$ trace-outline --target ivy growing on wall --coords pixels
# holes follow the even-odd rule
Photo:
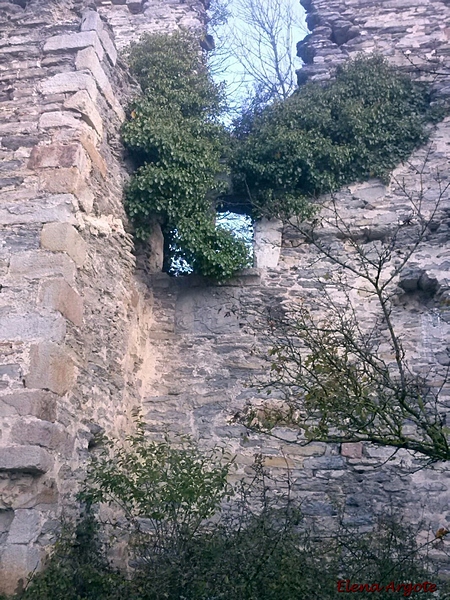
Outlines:
[[[381,56],[358,57],[339,68],[334,79],[327,83],[312,82],[302,87],[283,102],[277,102],[262,110],[244,114],[236,127],[233,153],[231,159],[235,193],[248,197],[248,208],[254,216],[276,216],[285,219],[295,215],[303,215],[310,199],[339,189],[342,185],[374,177],[387,179],[391,170],[410,155],[413,149],[427,140],[426,122],[437,117],[437,112],[430,109],[430,99],[426,86],[413,81],[390,66]]]
[[[154,34],[145,36],[140,43],[132,47],[129,56],[131,69],[141,85],[144,94],[131,105],[129,118],[123,128],[123,138],[138,166],[126,192],[126,209],[134,224],[137,237],[144,239],[149,235],[152,218],[158,218],[163,227],[168,247],[173,256],[181,256],[194,271],[218,280],[228,279],[238,270],[248,266],[249,258],[246,244],[224,228],[216,227],[213,197],[223,189],[218,177],[224,170],[221,160],[224,144],[225,130],[218,120],[222,107],[221,87],[213,83],[199,51],[198,40],[191,34],[181,31],[170,35]]]
[[[244,242],[227,230],[215,225],[215,204],[237,202],[252,219],[263,216],[287,219],[293,216],[308,217],[313,197],[339,189],[344,184],[375,177],[387,179],[391,170],[427,139],[426,123],[435,117],[426,86],[415,82],[392,67],[380,56],[360,57],[339,68],[334,79],[327,83],[311,82],[286,99],[264,108],[244,112],[230,133],[220,122],[223,100],[221,87],[213,82],[199,48],[198,41],[191,33],[180,31],[174,34],[148,34],[129,51],[129,63],[143,90],[143,95],[134,101],[123,129],[123,138],[135,161],[137,169],[126,190],[126,209],[135,227],[136,237],[144,239],[148,238],[154,218],[160,221],[165,235],[168,261],[181,258],[195,272],[223,281],[249,264],[249,254]],[[222,177],[231,168],[233,191],[226,190]]]

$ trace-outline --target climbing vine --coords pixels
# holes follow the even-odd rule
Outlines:
[[[129,56],[130,65],[143,90],[143,96],[135,100],[130,109],[129,118],[123,128],[123,138],[138,167],[126,191],[126,209],[134,224],[137,237],[144,239],[149,235],[152,218],[157,218],[162,223],[168,247],[173,256],[181,255],[194,271],[220,281],[229,278],[238,270],[248,266],[249,259],[247,246],[229,231],[216,226],[212,198],[224,188],[218,178],[224,169],[221,160],[224,144],[225,130],[218,120],[222,107],[221,87],[213,83],[199,51],[198,42],[192,34],[181,31],[170,35],[154,34],[145,36],[140,43],[132,47]]]
[[[303,215],[311,198],[337,190],[343,185],[372,177],[387,179],[392,169],[409,156],[414,148],[424,143],[427,138],[426,122],[438,118],[438,111],[430,108],[430,97],[426,86],[415,82],[392,67],[380,56],[359,57],[339,68],[334,79],[327,83],[312,82],[302,87],[283,102],[277,102],[262,110],[244,114],[237,124],[231,161],[235,194],[247,197],[248,207],[254,217],[265,215],[286,219],[295,215]]]
[[[128,58],[131,69],[141,85],[143,94],[131,104],[128,119],[123,128],[123,139],[138,167],[126,190],[126,209],[135,227],[136,236],[144,240],[149,236],[155,218],[161,223],[165,235],[168,263],[181,259],[193,271],[222,282],[249,264],[249,253],[245,243],[229,231],[216,225],[216,204],[228,205],[231,197],[253,218],[264,216],[288,219],[294,216],[306,217],[311,211],[311,200],[321,194],[331,192],[348,183],[373,177],[387,179],[391,170],[427,139],[427,122],[436,118],[426,86],[415,82],[392,67],[380,56],[360,57],[339,68],[334,79],[326,83],[311,82],[283,101],[244,112],[230,133],[220,122],[223,106],[222,87],[213,82],[195,36],[185,30],[170,34],[145,35],[140,42],[131,47]],[[232,192],[225,187],[223,175],[231,169]]]

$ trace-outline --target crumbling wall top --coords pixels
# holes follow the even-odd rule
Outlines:
[[[191,30],[201,29],[204,27],[207,4],[205,0],[184,1],[176,0],[96,0],[98,11],[104,19],[108,22],[114,33],[117,48],[121,50],[140,37],[144,32],[167,32],[181,27]]]
[[[393,64],[411,70],[425,69],[429,71],[434,66],[439,68],[448,63],[450,31],[450,3],[446,0],[386,0],[382,2],[378,0],[300,0],[307,12],[307,23],[311,33],[297,45],[298,53],[306,65],[298,72],[300,84],[308,79],[319,80],[328,79],[333,68],[359,53],[379,53],[387,57]],[[441,88],[444,80],[441,76],[440,81]],[[445,87],[449,79],[445,78]]]

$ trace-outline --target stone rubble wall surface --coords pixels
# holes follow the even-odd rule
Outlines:
[[[12,593],[23,586],[29,573],[39,568],[57,533],[60,516],[71,516],[78,485],[84,476],[89,451],[103,431],[123,436],[130,428],[132,409],[136,407],[153,360],[145,332],[152,321],[152,293],[135,273],[134,245],[122,204],[123,187],[128,174],[119,132],[126,106],[136,90],[119,57],[116,38],[124,44],[138,35],[145,22],[153,30],[200,24],[199,12],[180,2],[151,2],[151,17],[146,5],[137,13],[139,3],[96,3],[79,0],[0,1],[0,418],[0,592]]]
[[[373,0],[300,0],[307,12],[307,23],[311,32],[305,39],[298,43],[298,52],[305,64],[300,73],[300,81],[329,78],[331,69],[359,53],[379,53],[388,57],[391,63],[414,71],[414,64],[416,68],[427,67],[434,63],[438,69],[440,64],[448,65],[450,49],[449,4],[448,0],[384,0],[380,3]]]
[[[154,375],[143,397],[143,412],[150,430],[157,434],[167,427],[191,434],[205,446],[222,445],[236,458],[236,478],[250,473],[255,454],[261,454],[280,482],[289,474],[293,490],[302,501],[303,513],[322,527],[331,528],[341,513],[345,523],[369,531],[377,518],[392,509],[414,527],[422,521],[422,537],[449,524],[450,483],[448,465],[440,463],[422,470],[407,452],[400,451],[393,461],[388,461],[391,451],[360,444],[327,445],[316,443],[303,447],[290,443],[296,436],[292,431],[278,431],[284,442],[250,433],[235,420],[247,402],[256,404],[266,397],[251,385],[267,373],[268,363],[260,360],[254,350],[271,343],[262,332],[253,330],[250,322],[256,314],[290,303],[304,303],[320,314],[319,302],[323,297],[323,280],[336,271],[335,265],[319,258],[316,252],[292,226],[281,232],[277,222],[261,222],[256,225],[256,268],[220,287],[192,277],[175,279],[159,274],[150,275],[148,285],[153,290],[155,319],[149,333],[155,359]],[[424,374],[432,363],[443,376],[449,363],[450,203],[449,191],[450,119],[446,118],[432,133],[428,144],[413,154],[409,163],[396,169],[389,185],[377,180],[350,185],[334,196],[340,212],[358,234],[364,249],[379,250],[400,224],[405,244],[415,237],[417,212],[412,203],[420,201],[423,214],[428,216],[440,202],[429,231],[418,247],[396,290],[393,319],[411,365]],[[450,10],[450,2],[414,0],[304,0],[312,35],[299,47],[306,64],[299,79],[328,79],[336,66],[359,52],[381,52],[393,63],[423,77],[411,64],[442,71],[433,84],[442,96],[447,95]],[[363,324],[369,328],[378,314],[375,306],[363,291],[353,294]],[[351,244],[339,238],[332,228],[323,227],[320,232],[340,258],[351,261]],[[431,553],[442,565],[442,573],[450,571],[450,564],[437,547]],[[326,291],[339,302],[342,292],[330,281]],[[381,347],[386,359],[391,355],[388,344]],[[448,401],[448,392],[444,389],[440,399]]]
[[[27,574],[40,565],[55,536],[61,514],[71,515],[75,494],[97,437],[102,431],[119,436],[130,430],[132,410],[140,405],[150,431],[156,435],[165,429],[190,433],[205,447],[221,444],[236,457],[236,478],[250,473],[255,454],[263,454],[266,465],[282,478],[289,473],[306,515],[324,526],[332,525],[342,508],[348,523],[368,529],[390,504],[401,510],[404,520],[416,524],[421,518],[433,531],[450,524],[448,468],[442,464],[407,475],[398,466],[412,463],[406,452],[380,469],[387,453],[371,446],[314,444],[304,447],[288,444],[295,433],[279,431],[286,443],[250,434],[233,419],[247,401],[259,401],[261,394],[247,384],[263,376],[268,367],[252,350],[269,341],[249,326],[249,305],[261,312],[289,301],[311,303],[322,293],[317,279],[333,266],[315,262],[314,250],[291,228],[281,233],[278,223],[258,223],[256,266],[222,287],[195,277],[175,278],[149,272],[144,259],[135,260],[132,237],[122,206],[122,189],[129,173],[119,134],[128,100],[137,92],[118,53],[145,30],[168,30],[180,26],[200,28],[204,14],[202,2],[121,0],[88,2],[80,0],[0,1],[0,344],[0,591],[12,592],[25,583]],[[312,35],[302,47],[306,77],[326,79],[332,68],[356,52],[376,49],[409,69],[412,61],[447,61],[450,3],[436,0],[314,0],[306,3]],[[444,368],[447,362],[450,213],[448,194],[444,194],[430,234],[420,245],[411,266],[407,293],[399,293],[394,313],[412,360],[424,368],[434,356]],[[336,196],[343,211],[364,234],[365,244],[381,243],[400,219],[414,230],[414,211],[394,180],[387,186],[376,180],[347,187]],[[417,195],[423,190],[424,210],[429,211],[448,179],[450,124],[448,118],[434,131],[429,144],[394,174]],[[346,243],[336,239],[334,247],[347,256]],[[446,77],[438,77],[435,84],[445,95]],[[361,309],[369,316],[373,308],[361,298]]]
[[[204,27],[205,7],[205,0],[194,0],[190,1],[176,0],[117,0],[109,1],[97,0],[99,14],[103,17],[114,30],[117,49],[122,50],[131,43],[137,41],[142,34],[158,31],[169,32],[177,28],[183,28],[193,31],[203,31]]]

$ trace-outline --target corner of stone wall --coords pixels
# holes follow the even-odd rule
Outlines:
[[[122,189],[126,176],[119,136],[127,96],[126,77],[117,63],[117,52],[111,29],[95,9],[79,10],[81,3],[59,2],[2,3],[0,10],[2,82],[0,129],[0,276],[0,413],[2,420],[0,439],[0,592],[12,593],[25,584],[28,574],[40,566],[49,546],[55,541],[60,513],[74,514],[74,497],[86,466],[89,450],[98,429],[118,434],[128,429],[131,409],[139,403],[139,356],[152,308],[151,293],[134,276],[133,246],[122,204]]]

